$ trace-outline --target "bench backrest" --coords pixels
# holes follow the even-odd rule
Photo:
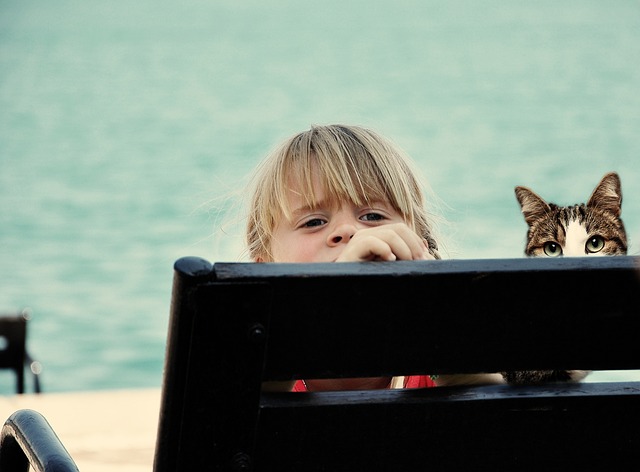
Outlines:
[[[572,470],[624,464],[640,450],[640,385],[633,382],[564,384],[527,387],[496,386],[315,393],[270,393],[261,391],[262,381],[343,377],[490,372],[535,369],[615,370],[640,368],[640,257],[625,256],[608,258],[522,259],[375,263],[289,264],[209,263],[201,259],[185,258],[176,262],[162,402],[154,470],[158,471],[214,470],[311,471],[453,470],[485,467],[494,470]]]

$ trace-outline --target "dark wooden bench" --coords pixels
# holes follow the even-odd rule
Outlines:
[[[263,382],[298,379],[491,372],[533,369],[566,369],[611,370],[640,368],[640,257],[625,256],[608,258],[487,260],[324,264],[271,264],[211,263],[188,257],[176,262],[161,410],[154,467],[155,472],[203,470],[220,471],[306,471],[559,470],[636,470],[640,447],[640,382],[563,384],[517,387],[505,385],[394,390],[299,393],[276,393],[263,390]]]
[[[176,262],[173,297],[155,471],[219,470],[294,471],[531,470],[624,470],[637,464],[640,447],[640,382],[555,384],[526,387],[497,386],[310,393],[269,393],[261,390],[262,382],[297,379],[419,374],[444,374],[536,369],[584,369],[607,370],[640,368],[640,259],[636,257],[609,258],[482,260],[418,262],[321,264],[210,264],[202,259],[186,258]]]

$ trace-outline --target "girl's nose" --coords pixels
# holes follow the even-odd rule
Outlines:
[[[356,227],[352,225],[348,224],[343,224],[339,226],[328,236],[327,243],[329,246],[333,246],[337,245],[341,243],[346,243],[352,238],[356,231]]]

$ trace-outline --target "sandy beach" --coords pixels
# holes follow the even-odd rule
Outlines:
[[[150,472],[152,468],[160,401],[160,389],[142,389],[140,390],[113,390],[86,392],[32,394],[0,396],[0,415],[3,423],[14,411],[27,408],[35,410],[43,414],[75,461],[81,472],[103,472],[117,470],[121,472]]]

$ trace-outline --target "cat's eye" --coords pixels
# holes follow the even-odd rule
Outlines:
[[[597,235],[590,238],[586,243],[585,248],[587,253],[595,253],[599,252],[604,248],[605,242],[603,237]]]
[[[562,255],[562,249],[560,245],[558,243],[550,241],[551,242],[546,242],[543,247],[545,255],[549,256],[550,257],[557,257]]]

